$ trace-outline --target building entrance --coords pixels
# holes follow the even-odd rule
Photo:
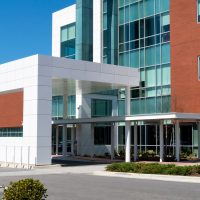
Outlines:
[[[64,155],[62,156],[70,155],[74,155],[74,142],[75,134],[73,130],[73,127],[55,126],[53,126],[52,129],[52,155]]]

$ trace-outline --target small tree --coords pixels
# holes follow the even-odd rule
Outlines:
[[[35,180],[30,178],[26,179],[20,180],[16,182],[11,182],[9,186],[5,189],[2,200],[42,200],[46,199],[48,195],[46,194],[47,190],[44,186],[39,180]]]

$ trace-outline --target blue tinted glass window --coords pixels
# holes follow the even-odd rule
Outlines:
[[[123,100],[119,100],[118,103],[118,115],[121,116],[125,115],[125,101]]]
[[[104,0],[103,3],[103,12],[107,12],[107,0]]]
[[[170,65],[163,65],[162,68],[162,85],[170,85],[171,76],[170,75]]]
[[[103,14],[103,29],[107,29],[107,14]]]
[[[146,101],[146,112],[149,113],[155,113],[156,111],[156,98],[147,98]]]
[[[0,137],[23,137],[23,127],[13,127],[11,128],[0,128]]]
[[[147,0],[143,1],[145,2],[145,16],[155,15],[154,14],[155,9],[154,4],[154,0]]]
[[[145,2],[141,1],[139,3],[139,8],[140,12],[139,13],[139,17],[142,18],[144,17],[144,3]]]
[[[147,87],[151,87],[156,85],[156,71],[154,67],[149,67],[151,68],[147,68],[146,71],[146,85]]]
[[[145,63],[146,66],[154,65],[155,63],[155,47],[153,46],[154,47],[150,47],[146,48]]]
[[[123,43],[124,41],[124,25],[121,25],[119,28],[119,43]]]
[[[197,9],[198,18],[198,22],[200,22],[200,0],[198,0]]]
[[[129,24],[125,24],[125,42],[128,42],[129,40],[130,35],[129,28]]]
[[[76,115],[76,96],[68,96],[67,109],[67,113],[68,117],[75,117]]]
[[[154,35],[154,29],[155,31],[154,26],[154,17],[148,17],[150,18],[146,18],[145,23],[145,31],[146,31],[145,35],[148,36]]]
[[[157,45],[156,48],[156,64],[160,64],[161,56],[160,51],[161,53],[160,45]]]
[[[171,104],[171,97],[169,96],[163,96],[162,99],[162,112],[170,112]]]
[[[129,22],[130,17],[129,16],[129,6],[126,6],[125,9],[125,23]]]
[[[110,100],[96,99],[92,99],[91,106],[91,115],[92,117],[96,117],[111,116],[112,114],[112,101]]]
[[[119,5],[120,7],[124,6],[124,0],[119,0]]]
[[[155,0],[156,12],[156,14],[160,12],[160,0]]]
[[[163,14],[162,17],[162,32],[165,32],[170,31],[170,20],[169,13],[165,13],[167,14]]]
[[[75,28],[75,23],[71,23],[73,24],[70,24],[61,28],[61,57],[71,58],[74,59],[75,57],[75,32],[76,32],[75,30],[76,26]]]
[[[62,120],[63,116],[63,96],[53,96],[52,99],[52,117],[55,118],[59,119],[60,117]]]
[[[161,68],[162,67],[158,66],[156,68],[156,78],[157,86],[160,86],[161,84]],[[160,95],[161,95],[161,94],[160,93]]]
[[[144,49],[141,49],[140,52],[140,67],[144,67],[144,62],[145,64],[144,59]]]
[[[138,3],[134,3],[136,4],[131,4],[130,7],[130,21],[133,21],[138,19],[139,17],[138,7]]]
[[[159,34],[160,32],[161,27],[160,24],[160,15],[156,15],[155,18],[155,28],[156,34]]]
[[[134,50],[136,51],[131,51],[130,54],[130,66],[136,68],[140,67],[139,66],[139,50]]]
[[[120,53],[119,56],[119,65],[124,66],[129,66],[129,52],[124,52],[126,53]]]
[[[130,25],[130,40],[134,40],[139,39],[139,21],[134,21],[136,22],[131,22]]]
[[[139,106],[140,100],[138,99],[131,99],[131,113],[132,115],[137,114],[141,113],[140,112],[139,107],[140,109],[140,104]]]
[[[125,18],[124,14],[125,16],[124,12],[124,8],[120,8],[119,11],[119,22],[120,24],[124,24],[125,20]]]
[[[162,63],[169,63],[170,61],[170,44],[168,43],[164,44],[162,44],[161,48],[162,54],[161,59],[162,57]]]
[[[160,0],[161,12],[164,12],[169,10],[170,0]]]

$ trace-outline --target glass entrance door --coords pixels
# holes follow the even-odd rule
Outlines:
[[[66,143],[67,147],[66,145],[66,150],[67,152],[65,153],[70,154],[72,153],[72,128],[67,128],[67,132]]]

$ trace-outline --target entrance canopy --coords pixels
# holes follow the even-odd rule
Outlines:
[[[57,120],[53,121],[53,124],[57,125],[60,124],[77,124],[92,123],[111,122],[120,122],[133,121],[131,122],[138,121],[149,121],[168,120],[185,120],[200,121],[200,116],[199,114],[181,113],[165,113],[163,114],[156,114],[144,115],[126,116],[115,116],[105,117],[89,118],[71,119]]]
[[[53,90],[53,96],[65,94],[69,96],[70,95],[76,95],[79,91],[83,94],[95,93],[98,92],[111,90],[118,89],[128,86],[133,87],[139,86],[139,74],[138,69],[131,68],[105,64],[74,60],[69,59],[52,57],[53,68],[52,72]]]

